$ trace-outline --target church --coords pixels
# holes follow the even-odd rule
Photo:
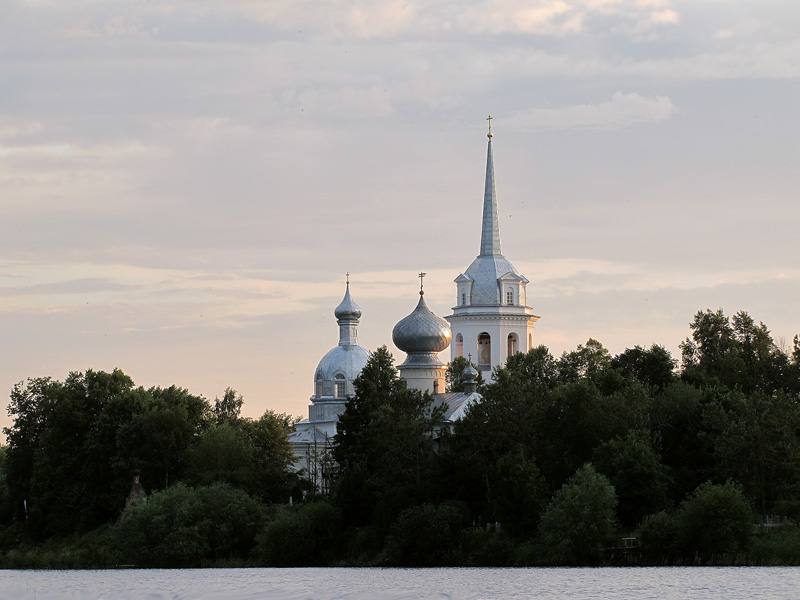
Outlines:
[[[433,406],[443,406],[445,422],[454,422],[462,417],[469,406],[482,398],[476,391],[478,372],[469,365],[463,374],[464,392],[448,393],[445,389],[446,366],[439,358],[439,353],[450,347],[450,357],[468,356],[481,372],[486,381],[491,381],[494,367],[505,364],[507,358],[517,352],[528,352],[533,346],[534,324],[538,318],[527,304],[527,281],[502,254],[496,193],[490,116],[480,247],[480,253],[463,273],[456,277],[456,301],[451,315],[441,318],[428,309],[424,299],[423,282],[424,273],[420,274],[419,300],[415,309],[395,325],[392,333],[393,343],[408,356],[397,368],[408,387],[433,394]],[[304,471],[315,486],[324,491],[328,458],[339,416],[344,410],[348,397],[354,395],[353,382],[367,362],[370,353],[358,344],[357,329],[363,311],[352,298],[348,276],[344,297],[334,311],[339,329],[339,343],[321,359],[314,374],[314,388],[308,418],[298,422],[290,438],[295,454],[294,469]]]

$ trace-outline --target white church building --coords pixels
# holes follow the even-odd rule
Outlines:
[[[477,372],[469,366],[464,372],[464,392],[445,393],[445,366],[437,356],[450,345],[452,358],[469,355],[487,381],[491,381],[493,369],[516,352],[528,352],[533,346],[534,324],[538,318],[527,304],[527,281],[502,254],[501,247],[492,145],[491,117],[489,117],[488,145],[480,247],[480,253],[464,272],[456,278],[456,301],[452,314],[442,319],[429,310],[425,302],[421,275],[419,302],[413,312],[396,324],[391,335],[396,347],[407,354],[407,359],[396,367],[409,388],[432,393],[434,406],[445,406],[445,422],[454,422],[462,417],[469,406],[482,398],[475,390]],[[295,469],[304,471],[318,489],[325,489],[326,471],[330,466],[328,452],[332,445],[339,416],[344,410],[348,397],[354,394],[353,382],[367,362],[370,353],[358,345],[357,328],[362,312],[351,296],[348,276],[344,298],[334,311],[339,328],[339,344],[321,359],[314,374],[314,388],[308,418],[298,422],[290,438],[295,454]]]

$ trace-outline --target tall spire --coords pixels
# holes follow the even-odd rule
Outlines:
[[[493,117],[489,116],[487,120],[489,124],[486,174],[480,256],[502,256],[500,237],[496,192],[493,162],[491,122]]]

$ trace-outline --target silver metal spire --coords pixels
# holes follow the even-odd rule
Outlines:
[[[486,119],[489,123],[487,159],[485,186],[480,256],[502,256],[500,238],[498,214],[493,162],[491,120],[491,115]]]

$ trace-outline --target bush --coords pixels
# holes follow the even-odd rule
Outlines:
[[[677,523],[673,513],[665,511],[661,511],[645,517],[636,534],[641,542],[643,554],[647,562],[669,564],[674,560],[676,552]]]
[[[767,531],[755,538],[752,543],[750,558],[751,563],[764,566],[793,566],[800,565],[800,528],[796,524]]]
[[[318,501],[292,506],[281,507],[273,519],[266,523],[258,538],[255,559],[260,565],[281,567],[296,566],[327,566],[335,560],[342,543],[341,513],[327,501]]]
[[[248,556],[253,547],[262,519],[262,505],[242,491],[221,483],[193,489],[180,483],[163,491],[152,494],[146,503],[126,508],[115,528],[115,543],[123,560],[140,566],[163,567],[198,567]]]
[[[504,531],[494,532],[496,531],[479,530],[462,535],[464,546],[464,552],[467,557],[466,563],[470,566],[491,567],[505,567],[514,566],[516,562],[517,547],[509,535]]]
[[[752,510],[739,484],[730,481],[722,485],[707,482],[699,486],[690,497],[683,501],[675,517],[678,550],[688,559],[695,557],[701,561],[708,561],[715,555],[724,555],[733,556],[747,551],[750,545],[754,524]]]
[[[562,487],[555,495],[541,517],[538,542],[542,562],[549,564],[572,565],[587,565],[596,564],[600,559],[602,549],[612,541],[615,525],[615,513],[617,500],[614,488],[606,477],[596,472],[592,464],[586,464],[577,471]]]
[[[391,564],[412,567],[423,567],[452,565],[459,562],[460,554],[459,536],[465,521],[464,513],[458,506],[451,504],[436,505],[424,504],[406,509],[400,515],[392,527],[387,543],[387,558]]]

